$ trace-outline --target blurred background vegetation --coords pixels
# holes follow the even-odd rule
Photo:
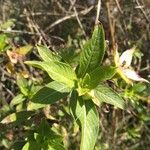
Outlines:
[[[47,118],[50,125],[54,125],[64,138],[63,140],[67,148],[73,150],[78,149],[80,136],[78,127],[72,123],[72,119],[69,115],[68,101],[65,99],[51,106],[47,106],[43,109],[36,109],[31,106],[29,100],[38,87],[48,82],[47,75],[40,70],[29,67],[24,64],[24,60],[40,59],[34,44],[42,44],[48,46],[51,50],[58,53],[68,62],[75,66],[79,57],[78,55],[83,44],[90,36],[95,23],[97,6],[97,0],[25,0],[0,0],[0,78],[0,121],[4,120],[0,125],[0,149],[22,149],[26,139],[28,130],[37,126],[42,118]],[[100,113],[101,122],[100,123],[101,129],[95,149],[107,150],[149,150],[150,146],[150,85],[143,83],[136,83],[132,86],[127,85],[119,77],[107,83],[111,86],[124,97],[128,105],[127,110],[123,110],[116,109],[109,105],[103,103]],[[149,80],[150,76],[150,0],[102,0],[99,20],[103,25],[105,30],[108,46],[104,61],[105,64],[112,64],[113,60],[112,56],[115,43],[117,43],[119,48],[119,53],[125,50],[137,46],[132,65],[141,76]],[[5,116],[22,111],[26,112],[26,110],[35,110],[30,114],[22,114],[21,119],[12,121]],[[16,100],[17,95],[21,96],[18,99]],[[28,116],[32,117],[27,121]]]

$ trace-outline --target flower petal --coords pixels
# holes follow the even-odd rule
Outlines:
[[[134,70],[128,69],[124,69],[123,72],[126,77],[132,80],[136,81],[140,81],[149,83],[149,81],[139,76]]]
[[[118,68],[117,71],[118,73],[121,77],[127,84],[131,84],[132,86],[133,82],[133,81],[128,78],[124,73],[122,68]]]
[[[119,62],[120,66],[127,68],[128,67],[132,64],[131,63],[134,51],[135,51],[135,47],[134,47],[130,49],[129,49],[122,53],[122,54],[119,59]]]

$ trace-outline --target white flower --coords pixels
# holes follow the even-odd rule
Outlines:
[[[135,50],[136,47],[134,47],[125,51],[125,53],[124,51],[120,57],[119,56],[119,55],[117,47],[116,48],[114,58],[115,64],[118,68],[117,67],[117,71],[120,75],[127,83],[132,84],[132,80],[135,81],[148,82],[149,84],[149,81],[141,77],[132,69],[131,70],[131,65],[133,54]]]

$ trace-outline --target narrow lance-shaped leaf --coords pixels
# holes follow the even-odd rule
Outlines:
[[[96,25],[91,39],[88,41],[86,43],[83,47],[81,54],[79,67],[78,74],[79,77],[83,77],[86,73],[88,73],[94,69],[98,67],[102,60],[104,55],[105,49],[105,37],[103,27],[100,25]]]
[[[25,101],[26,98],[25,97],[23,94],[19,94],[13,98],[10,103],[11,106],[17,105],[18,104],[24,101]]]
[[[28,121],[26,120],[34,114],[34,112],[32,111],[22,111],[14,113],[13,113],[4,118],[0,123],[7,124],[11,123],[18,124],[23,123],[21,122]]]
[[[103,84],[99,84],[96,88],[90,91],[89,94],[92,98],[94,102],[98,105],[102,102],[104,102],[115,106],[116,107],[123,109],[125,108],[125,101],[120,97],[122,96],[120,96],[110,88]]]
[[[56,81],[52,81],[54,82],[51,82],[37,92],[31,99],[31,101],[35,103],[46,104],[51,104],[62,98],[63,98],[68,95],[68,93],[72,90],[70,89],[63,84]]]
[[[17,77],[17,84],[19,87],[22,93],[26,96],[28,95],[28,94],[29,88],[28,90],[29,86],[28,88],[28,82],[22,75],[18,74]]]
[[[93,150],[96,142],[99,130],[99,116],[94,104],[91,100],[85,100],[81,97],[79,97],[78,98],[77,93],[72,93],[71,100],[70,104],[71,112],[74,118],[81,127],[81,140],[80,149],[83,150]]]
[[[44,46],[40,45],[38,45],[37,48],[39,53],[43,60],[47,62],[56,61],[60,61],[61,59],[62,58],[51,51],[51,50]]]
[[[76,77],[76,75],[74,71],[71,67],[71,66],[65,63],[59,62],[58,61],[49,63],[48,62],[32,61],[28,61],[24,63],[40,68],[46,71],[52,79],[65,84],[69,87],[72,88],[76,85],[73,84],[75,84],[75,80],[77,80]]]

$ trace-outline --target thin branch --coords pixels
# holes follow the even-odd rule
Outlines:
[[[32,32],[25,31],[17,30],[6,30],[0,29],[0,32],[7,33],[13,33],[22,34],[35,35],[40,35],[40,34]]]
[[[49,26],[45,29],[45,32],[47,32],[59,24],[65,21],[76,17],[76,14],[74,13],[72,14],[59,19],[58,20],[54,22]],[[83,10],[78,13],[78,15],[85,15],[89,13],[94,7],[95,6],[92,6],[87,9]]]
[[[114,34],[115,30],[114,32],[115,24],[115,22],[112,22],[111,18],[110,9],[109,2],[107,2],[106,5],[107,9],[108,19],[110,31],[112,43],[112,47],[114,50],[115,43],[115,39]]]
[[[10,91],[12,90],[9,90],[2,82],[0,83],[5,90],[13,97],[15,97],[15,95]]]
[[[148,23],[150,23],[150,21],[143,8],[143,6],[142,8],[139,2],[139,0],[136,0],[136,4],[137,4],[139,9],[140,9]]]
[[[49,16],[62,16],[63,14],[54,13],[46,12],[33,12],[29,15],[34,16],[46,16],[44,15]],[[18,17],[21,17],[22,18],[27,16],[24,14],[22,14]]]
[[[77,21],[85,37],[86,37],[86,34],[82,24],[79,18],[79,16],[75,6],[75,1],[70,0],[70,2],[73,7],[74,12],[76,16]]]
[[[95,24],[98,24],[99,20],[100,13],[101,7],[101,0],[98,0],[97,8],[97,12],[96,17]]]
[[[121,14],[123,14],[123,12],[118,1],[119,0],[115,0],[117,6],[119,11],[120,11]]]

